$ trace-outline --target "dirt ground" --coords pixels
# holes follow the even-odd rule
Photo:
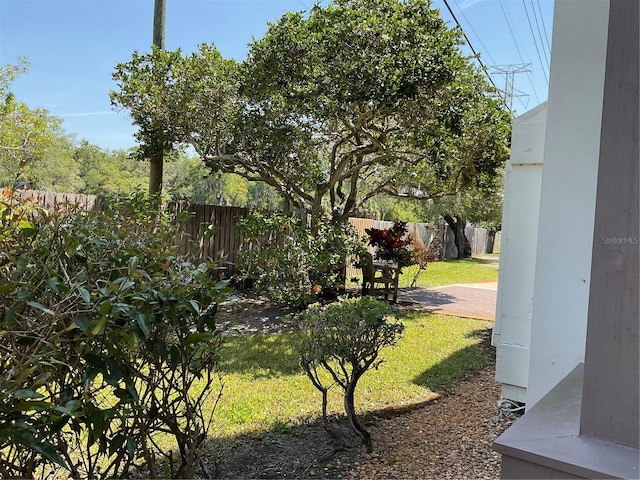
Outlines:
[[[500,392],[499,385],[494,378],[495,365],[492,364],[454,385],[436,399],[425,403],[396,409],[391,408],[369,414],[362,420],[372,436],[374,452],[367,455],[361,447],[359,439],[352,434],[343,418],[334,418],[334,426],[344,433],[347,447],[337,452],[321,423],[313,423],[286,433],[271,434],[264,438],[240,439],[227,451],[206,459],[207,470],[222,479],[437,479],[489,479],[500,478],[500,456],[491,449],[491,443],[513,422],[514,417],[503,414],[497,408]],[[240,298],[225,305],[226,313],[220,316],[224,324],[232,331],[245,333],[262,331],[275,332],[290,327],[281,320],[282,311],[259,299]],[[492,349],[487,337],[484,348]]]

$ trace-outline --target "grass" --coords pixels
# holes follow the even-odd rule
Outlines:
[[[467,259],[451,259],[429,263],[426,269],[422,271],[418,277],[417,286],[422,287],[432,287],[445,285],[497,281],[498,277],[498,264],[497,260],[471,258]],[[414,265],[404,268],[399,280],[399,288],[405,288],[410,286],[416,273],[419,269],[418,265]],[[357,278],[357,281],[350,280],[347,285],[350,288],[356,287],[360,285],[361,278]]]
[[[227,337],[221,351],[219,368],[224,384],[223,394],[215,412],[210,432],[210,448],[231,448],[236,440],[250,436],[267,438],[317,420],[321,414],[321,396],[300,368],[296,346],[299,340],[298,334],[289,332],[278,334],[260,334],[231,336]],[[485,321],[423,312],[409,312],[401,320],[406,327],[403,336],[395,347],[388,348],[382,352],[383,362],[378,369],[367,372],[359,383],[356,392],[356,409],[362,414],[386,408],[394,408],[423,402],[434,398],[461,379],[491,362],[492,358],[482,342],[489,335],[492,324]],[[419,277],[418,286],[432,286],[497,280],[498,274],[495,261],[477,259],[434,261]],[[343,415],[342,397],[336,385],[330,393],[328,409],[329,413]],[[418,266],[405,268],[400,280],[400,287],[409,287]]]
[[[473,258],[467,259],[451,259],[433,262],[429,263],[426,269],[422,271],[418,277],[417,286],[422,287],[431,287],[455,284],[497,281],[498,277],[498,260]],[[399,288],[405,288],[410,286],[416,273],[419,268],[416,264],[404,268],[399,280]],[[356,277],[348,279],[347,288],[358,288],[361,284],[361,277]]]
[[[417,285],[421,287],[430,287],[463,283],[473,283],[489,281],[497,281],[498,277],[497,263],[491,260],[471,258],[459,260],[456,259],[440,261],[429,263],[426,269],[421,272],[418,278]],[[399,285],[401,288],[410,286],[413,279],[419,267],[414,265],[404,269],[399,280]]]
[[[220,368],[224,378],[224,393],[214,417],[211,433],[213,438],[229,439],[244,434],[260,435],[297,426],[320,416],[321,396],[299,367],[296,346],[298,338],[293,332],[275,335],[232,336],[228,338],[222,350]],[[438,391],[468,373],[492,361],[481,344],[489,326],[486,322],[427,313],[413,313],[401,319],[407,328],[398,345],[383,351],[384,363],[376,370],[368,372],[361,380],[356,391],[356,404],[361,412],[373,411],[390,405],[397,406],[421,402],[435,397]],[[341,399],[336,386],[328,404],[330,413],[343,413]]]

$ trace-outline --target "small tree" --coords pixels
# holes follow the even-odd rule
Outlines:
[[[303,333],[303,341],[300,348],[301,365],[313,384],[322,394],[322,415],[326,430],[335,439],[339,439],[338,434],[330,428],[327,416],[327,396],[331,385],[327,386],[321,371],[328,372],[333,383],[340,386],[344,394],[344,409],[353,430],[360,437],[367,452],[373,451],[371,436],[358,420],[355,409],[355,391],[359,380],[369,369],[378,367],[383,360],[378,360],[379,353],[384,347],[394,345],[405,327],[400,323],[391,320],[391,315],[396,313],[395,309],[387,303],[368,297],[348,298],[326,306],[315,304],[300,315]]]

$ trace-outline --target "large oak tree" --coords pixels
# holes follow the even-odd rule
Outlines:
[[[112,92],[113,104],[130,110],[143,138],[153,129],[167,146],[190,145],[213,171],[236,173],[250,180],[264,182],[275,188],[290,209],[304,210],[315,218],[329,212],[335,222],[344,221],[367,200],[383,193],[406,197],[431,198],[452,194],[471,185],[480,187],[496,175],[507,156],[509,115],[497,100],[494,89],[460,50],[461,38],[459,31],[450,29],[426,0],[336,0],[325,7],[315,5],[310,12],[289,13],[270,26],[263,38],[252,42],[245,62],[224,59],[214,46],[202,45],[198,51],[189,55],[155,49],[149,54],[134,53],[132,60],[117,66],[114,76],[120,90]]]

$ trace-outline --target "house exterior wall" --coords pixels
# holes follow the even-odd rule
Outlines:
[[[609,8],[609,0],[588,1],[565,0],[555,2],[550,85],[536,254],[528,381],[526,401],[527,409],[531,408],[579,363],[584,361],[597,177],[599,153]]]
[[[500,266],[495,324],[491,342],[496,348],[496,378],[502,385],[502,397],[519,402],[525,402],[528,377],[535,264],[536,258],[538,219],[540,200],[547,107],[545,103],[513,120],[511,156],[506,166],[504,208],[503,212]]]
[[[580,434],[632,447],[637,451],[640,447],[640,227],[639,173],[640,169],[640,103],[639,99],[640,79],[640,6],[638,2],[612,2],[611,6],[597,191],[586,348]],[[635,472],[640,479],[640,467]]]
[[[640,121],[639,84],[640,78],[640,4],[634,1],[600,0],[597,4],[607,6],[607,33],[601,115],[594,119],[600,122],[598,159],[589,296],[582,304],[570,304],[570,308],[580,311],[587,306],[586,347],[583,361],[533,405],[527,404],[527,412],[494,442],[494,448],[502,454],[502,478],[640,478],[640,250],[639,245]],[[565,347],[551,353],[550,365],[555,365],[561,356],[571,358],[572,352]],[[546,339],[553,344],[559,329],[548,325]],[[545,346],[532,337],[531,359]],[[593,7],[597,2],[582,2],[581,7]],[[538,269],[536,270],[535,303],[537,298]],[[534,310],[534,333],[537,324]],[[538,371],[537,376],[544,376],[546,372]],[[560,291],[567,288],[558,284]],[[535,379],[530,376],[530,387]]]

